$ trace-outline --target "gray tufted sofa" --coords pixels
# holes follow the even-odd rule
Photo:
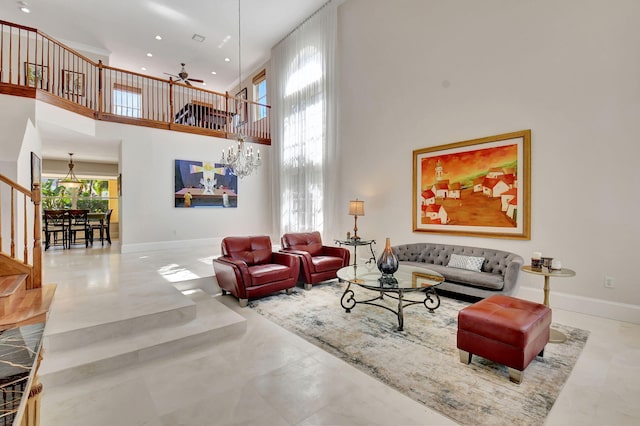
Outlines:
[[[476,297],[484,298],[494,294],[512,295],[517,288],[517,279],[520,268],[525,261],[522,257],[513,253],[493,249],[431,243],[414,243],[391,247],[401,263],[417,266],[421,266],[439,273],[445,277],[445,281],[438,286],[439,290]],[[468,256],[485,257],[480,272],[448,267],[446,266],[452,253]]]

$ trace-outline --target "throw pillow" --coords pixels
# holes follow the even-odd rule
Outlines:
[[[449,267],[474,271],[481,272],[481,268],[483,263],[485,259],[482,257],[466,256],[464,255],[452,254],[449,261],[447,265]]]

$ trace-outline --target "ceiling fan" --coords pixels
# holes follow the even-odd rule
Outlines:
[[[185,63],[181,63],[181,68],[180,72],[176,75],[168,73],[163,73],[170,76],[175,77],[179,80],[176,81],[181,81],[190,86],[193,85],[189,82],[193,82],[202,83],[205,81],[201,79],[188,78],[188,74],[189,75],[185,69]]]

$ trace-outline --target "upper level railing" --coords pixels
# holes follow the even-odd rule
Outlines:
[[[270,125],[270,106],[229,95],[206,90],[174,81],[156,78],[104,65],[101,61],[95,62],[35,29],[0,20],[0,93],[32,97],[96,119],[234,139],[241,132],[248,141],[266,144],[271,144]]]

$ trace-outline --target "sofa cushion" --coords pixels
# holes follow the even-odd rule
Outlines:
[[[287,233],[283,235],[282,240],[283,248],[309,252],[311,256],[317,256],[321,255],[323,250],[321,236],[317,230],[313,232],[309,232]]]
[[[248,267],[251,279],[251,283],[244,283],[249,287],[267,284],[272,282],[283,281],[289,278],[290,272],[290,268],[286,266],[278,264],[261,264]]]
[[[501,290],[504,286],[504,278],[502,275],[483,272],[479,272],[455,268],[448,268],[444,267],[445,271],[439,272],[444,276],[446,281],[456,282],[470,285],[476,287],[484,288],[494,290]],[[428,264],[424,266],[430,269]]]
[[[343,259],[338,257],[328,256],[316,256],[311,258],[313,264],[316,272],[333,271],[339,269],[343,266]]]
[[[439,273],[445,278],[445,282],[454,282],[472,286],[475,287],[493,290],[502,290],[504,286],[504,278],[502,275],[471,271],[462,269],[452,268],[442,265],[423,263],[425,262],[409,262],[403,261],[403,264],[405,264],[417,267],[422,267]]]
[[[460,255],[453,253],[450,257],[449,261],[447,265],[449,267],[469,270],[479,272],[481,272],[481,268],[483,263],[485,259],[482,257]]]
[[[258,264],[262,264],[270,262],[272,257],[272,248],[269,236],[250,236],[248,237],[227,237],[222,240],[222,251],[223,255],[228,256],[234,259],[244,261],[249,265]]]

